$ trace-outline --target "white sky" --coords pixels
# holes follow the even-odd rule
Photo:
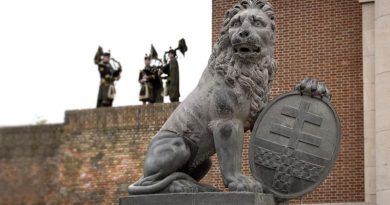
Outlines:
[[[122,78],[117,84],[117,96],[114,102],[114,106],[120,106],[140,104],[138,100],[139,85],[137,81],[139,70],[143,68],[143,56],[150,51],[150,43],[154,44],[160,56],[171,46],[176,47],[179,39],[185,37],[189,50],[185,58],[179,57],[182,100],[195,87],[207,63],[211,50],[211,0],[152,0],[144,1],[122,0],[9,0],[1,0],[0,5],[0,73],[2,77],[0,81],[0,125],[34,124],[38,119],[47,119],[49,123],[62,122],[65,110],[91,108],[95,108],[99,82],[98,69],[92,60],[99,44],[106,50],[111,49],[113,57],[120,61],[123,67]]]

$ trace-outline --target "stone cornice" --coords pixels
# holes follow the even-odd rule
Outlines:
[[[374,0],[359,0],[359,3],[363,3],[361,4],[366,3],[373,3],[376,1]]]

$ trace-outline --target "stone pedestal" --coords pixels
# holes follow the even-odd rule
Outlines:
[[[251,193],[239,192],[227,192],[225,193],[221,192],[219,193],[193,193],[171,194],[163,194],[143,195],[139,195],[131,196],[120,198],[119,205],[275,205],[274,199],[272,195],[268,194]]]

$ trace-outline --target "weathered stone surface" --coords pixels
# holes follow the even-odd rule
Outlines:
[[[224,177],[224,184],[231,191],[262,192],[261,184],[250,176],[245,176],[240,168],[242,163],[242,148],[244,140],[244,132],[251,128],[260,110],[268,103],[271,93],[271,86],[276,70],[276,62],[274,57],[275,33],[275,15],[272,6],[268,0],[242,0],[228,11],[218,41],[215,45],[208,64],[197,86],[176,109],[152,139],[145,157],[144,170],[144,176],[130,186],[128,190],[131,195],[164,193],[169,192],[174,193],[191,191],[195,189],[200,192],[211,190],[197,183],[208,173],[211,167],[210,157],[217,153],[219,161],[221,173]],[[313,86],[314,92],[318,88]]]
[[[288,199],[296,198],[314,190],[327,176],[335,161],[338,154],[341,137],[341,133],[340,122],[337,113],[327,99],[307,96],[303,95],[299,92],[291,92],[278,97],[263,110],[255,124],[250,145],[250,159],[252,174],[262,183],[264,188],[279,198]]]
[[[375,105],[376,115],[375,120],[376,136],[375,140],[376,160],[376,204],[381,205],[385,205],[389,204],[390,198],[390,157],[389,159],[390,151],[390,120],[389,122],[390,110],[389,104],[390,98],[390,39],[390,1],[386,0],[376,0],[375,3],[375,79]]]
[[[163,205],[214,205],[264,205],[275,205],[274,199],[272,195],[268,194],[264,194],[243,192],[232,192],[228,193],[193,193],[171,194],[140,195],[121,198],[119,204],[122,205]]]

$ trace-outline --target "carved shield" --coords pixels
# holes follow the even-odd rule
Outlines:
[[[314,190],[328,175],[335,161],[338,154],[341,137],[340,122],[337,113],[327,99],[323,99],[302,95],[298,92],[291,92],[280,96],[266,106],[258,118],[253,129],[249,152],[251,170],[253,175],[258,181],[262,183],[265,190],[274,194],[277,198],[286,199],[296,198]]]

